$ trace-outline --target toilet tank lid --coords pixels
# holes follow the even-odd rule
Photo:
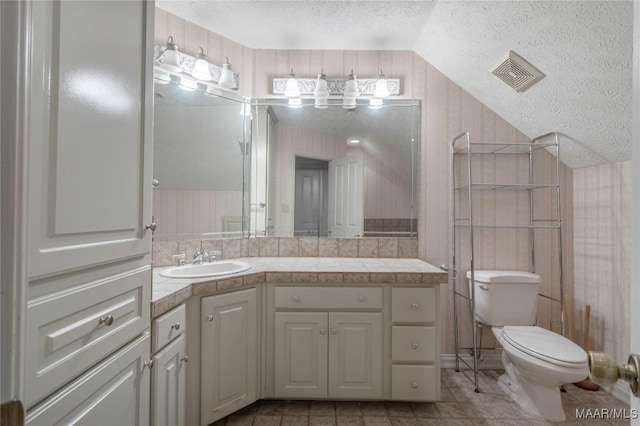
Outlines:
[[[540,275],[532,273],[519,271],[499,270],[475,270],[475,280],[479,282],[488,283],[540,283],[541,279]],[[468,279],[471,279],[471,271],[469,270],[466,275]]]

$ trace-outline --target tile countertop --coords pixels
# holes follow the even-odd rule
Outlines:
[[[153,288],[151,308],[152,319],[183,303],[192,295],[209,295],[237,288],[252,286],[263,282],[296,283],[350,284],[385,283],[407,283],[419,285],[447,284],[448,275],[439,268],[419,259],[373,258],[270,257],[266,258],[256,257],[234,259],[251,265],[251,269],[240,273],[215,277],[180,279],[160,277],[160,272],[170,267],[153,268]]]

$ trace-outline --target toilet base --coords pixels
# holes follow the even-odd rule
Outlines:
[[[522,380],[521,374],[507,358],[503,352],[503,363],[506,372],[498,378],[498,383],[501,389],[507,394],[528,414],[540,419],[551,421],[564,421],[566,418],[561,399],[559,387],[555,385],[546,385],[530,380]]]

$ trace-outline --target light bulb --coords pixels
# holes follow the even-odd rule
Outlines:
[[[198,55],[197,55],[193,71],[191,73],[192,76],[200,80],[206,81],[210,81],[212,79],[209,67],[209,64],[206,59],[206,56],[203,51],[203,47],[200,47]]]
[[[237,86],[235,81],[235,77],[231,69],[231,65],[228,61],[228,58],[225,58],[225,63],[223,63],[220,78],[217,84],[221,87],[228,88],[236,88]]]
[[[383,104],[383,99],[373,98],[371,100],[370,98],[370,103],[369,108],[372,109],[378,109],[382,108]]]
[[[299,88],[297,80],[294,73],[292,68],[286,83],[284,94],[287,97],[291,98],[295,98],[299,97],[301,93]]]
[[[356,108],[356,99],[354,98],[344,97],[343,100],[343,105],[342,103],[343,108],[348,109],[352,109]]]
[[[302,100],[299,98],[292,98],[288,100],[288,106],[291,108],[301,108],[302,106]]]
[[[374,97],[377,98],[387,98],[390,94],[388,83],[385,77],[382,73],[382,70],[380,70],[378,76],[375,86]]]
[[[179,62],[178,51],[177,52],[178,46],[173,43],[173,37],[169,35],[167,42],[166,47],[163,53],[162,58],[162,66],[166,69],[173,72],[182,72]]]
[[[314,103],[314,107],[318,109],[324,109],[328,108],[328,98],[316,98]]]
[[[315,88],[313,94],[316,99],[325,99],[329,97],[328,85],[326,75],[324,75],[322,71],[318,76],[316,82]]]
[[[351,73],[346,81],[345,86],[343,97],[348,98],[355,98],[361,95],[358,88],[357,77],[351,69]]]

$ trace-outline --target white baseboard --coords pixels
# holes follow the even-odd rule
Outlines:
[[[503,369],[501,358],[500,354],[490,354],[483,356],[483,360],[478,364],[478,369]],[[441,368],[446,368],[451,369],[455,368],[455,363],[456,359],[455,354],[441,354]],[[461,358],[466,361],[471,366],[473,362],[473,357],[470,355],[463,355]],[[462,363],[460,363],[460,368],[464,369],[468,368]]]

